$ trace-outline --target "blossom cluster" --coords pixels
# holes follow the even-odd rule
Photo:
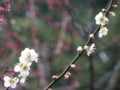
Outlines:
[[[107,25],[109,23],[109,19],[105,16],[108,15],[113,16],[117,15],[113,12],[109,12],[105,9],[102,9],[102,12],[100,12],[95,16],[96,24],[101,26],[100,27],[98,34],[98,37],[101,38],[104,36],[106,36],[108,32],[108,28],[104,25]],[[89,56],[93,53],[94,53],[96,48],[95,47],[95,43],[92,43],[89,47],[87,44],[84,48],[84,50],[88,51],[87,52],[88,57]],[[77,49],[78,54],[79,53],[83,50],[81,46],[80,45]],[[90,34],[89,38],[92,39],[94,38],[94,34]],[[115,8],[118,6],[116,5],[112,5],[111,8]]]
[[[0,24],[3,23],[4,19],[3,20],[3,15],[4,11],[10,11],[11,9],[11,5],[10,0],[5,0],[5,4],[7,4],[5,6],[7,7],[4,7],[0,6]]]
[[[14,78],[7,76],[4,77],[4,82],[5,80],[4,85],[6,87],[10,87],[15,88],[17,83],[20,82],[20,83],[24,83],[26,79],[27,75],[28,76],[30,72],[30,66],[31,66],[33,61],[38,62],[38,55],[35,51],[34,49],[25,48],[21,53],[21,56],[19,58],[19,63],[16,64],[14,68],[14,70],[17,74],[18,72],[18,76]]]

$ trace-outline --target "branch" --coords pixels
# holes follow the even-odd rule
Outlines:
[[[57,55],[61,53],[61,49],[63,48],[66,34],[66,29],[67,31],[66,27],[68,23],[69,18],[68,17],[68,13],[66,11],[65,14],[63,16],[63,20],[61,24],[61,30],[60,37],[58,41],[57,45],[54,51],[53,52],[53,56]]]
[[[90,56],[89,59],[89,86],[90,90],[94,90],[94,73],[93,60],[92,56]]]
[[[75,63],[79,58],[85,51],[85,49],[83,49],[80,53],[75,56],[75,57],[64,70],[58,77],[58,78],[53,80],[44,90],[47,90],[51,87],[59,80],[64,76],[67,71],[71,68],[70,65]],[[109,5],[106,13],[105,16],[107,16],[109,11],[110,11],[112,4],[114,0],[111,0],[110,4]],[[99,30],[101,26],[102,25],[98,25],[94,32],[93,31],[94,37],[96,35]],[[92,38],[89,37],[88,41],[86,42],[85,46],[90,44],[92,42]]]
[[[119,59],[116,65],[115,64],[114,70],[110,78],[107,88],[104,90],[114,90],[115,88],[115,86],[119,79],[118,80],[119,76],[120,66],[120,61]]]

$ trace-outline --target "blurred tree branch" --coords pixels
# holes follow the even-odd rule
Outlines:
[[[114,69],[111,75],[110,79],[108,83],[108,85],[105,90],[115,90],[115,87],[118,81],[119,81],[119,77],[120,73],[119,75],[120,71],[120,60],[118,60],[118,61],[114,67]]]

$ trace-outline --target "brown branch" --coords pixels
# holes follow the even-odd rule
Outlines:
[[[53,80],[44,90],[47,90],[54,85],[57,81],[61,79],[70,68],[70,65],[75,63],[79,58],[85,51],[85,49],[83,49],[80,53],[76,55],[76,56],[69,64],[65,69],[58,77],[58,78]],[[114,0],[111,0],[111,1],[108,7],[107,12],[105,15],[106,17],[108,14],[108,13],[110,10]],[[93,34],[96,35],[99,30],[101,26],[100,24],[98,27],[97,25],[97,27]],[[89,38],[86,44],[85,45],[85,46],[90,44],[92,41],[92,40],[93,39]]]
[[[119,59],[114,68],[113,74],[112,72],[111,76],[107,87],[105,90],[115,90],[115,86],[117,82],[119,77],[120,65],[120,61]]]
[[[69,18],[68,17],[68,13],[66,11],[63,16],[63,20],[61,24],[61,30],[60,37],[58,41],[57,45],[54,51],[53,52],[53,56],[60,54],[62,51],[62,49],[64,45],[65,40],[66,32],[67,29],[66,29],[68,22]]]
[[[94,73],[93,60],[92,56],[90,56],[89,59],[89,86],[90,90],[94,90],[94,83],[93,85],[94,81]]]

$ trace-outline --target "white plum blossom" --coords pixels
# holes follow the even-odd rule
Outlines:
[[[18,83],[19,79],[17,77],[13,78],[6,76],[4,78],[5,83],[4,81],[4,86],[7,87],[15,88],[17,83]]]
[[[108,31],[107,27],[102,27],[99,32],[98,34],[99,38],[102,38],[102,36],[106,36],[108,32]]]
[[[29,74],[30,68],[31,67],[26,65],[22,67],[20,71],[20,75],[21,74],[28,76]]]
[[[14,68],[14,71],[17,72],[23,73],[27,75],[28,76],[29,75],[30,65],[31,64],[26,65],[22,63],[18,63]]]
[[[95,47],[95,43],[94,43],[90,46],[85,46],[84,49],[87,50],[87,55],[89,56],[93,53],[94,53],[96,48]]]
[[[12,78],[11,78],[7,76],[4,77],[4,86],[6,87],[10,87],[15,88],[17,83],[20,82],[20,83],[24,83],[26,79],[30,72],[30,67],[33,61],[38,62],[38,55],[35,51],[34,49],[25,48],[21,53],[21,56],[19,58],[19,63],[15,65],[14,70],[15,72],[19,72],[20,73],[16,76],[18,77]]]
[[[20,62],[27,63],[28,64],[29,63],[30,65],[31,61],[39,62],[38,61],[38,55],[35,51],[34,49],[25,48],[21,53],[21,57],[19,58]]]
[[[20,71],[24,65],[23,63],[17,63],[19,64],[15,65],[14,70],[16,72],[20,72]]]
[[[20,83],[24,83],[26,79],[27,75],[25,74],[21,74],[18,76],[19,78]]]
[[[22,56],[20,57],[19,58],[19,62],[25,64],[29,66],[32,64],[32,61],[28,58]]]
[[[98,25],[102,25],[103,26],[109,22],[108,18],[106,16],[105,17],[101,11],[100,13],[95,16],[96,24]]]

